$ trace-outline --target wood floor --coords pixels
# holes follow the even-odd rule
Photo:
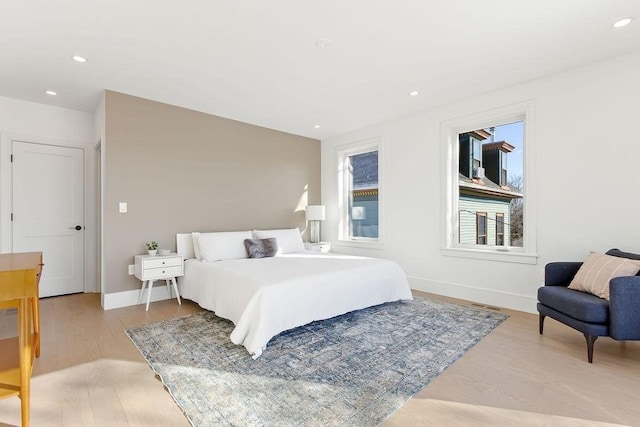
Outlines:
[[[384,422],[383,426],[567,426],[640,425],[640,342],[619,342],[601,337],[595,344],[594,364],[587,364],[585,341],[582,334],[547,318],[544,337],[538,334],[537,315],[501,310],[511,317],[484,339]],[[42,354],[35,364],[32,382],[31,419],[34,426],[189,426],[187,420],[124,332],[128,327],[186,315],[201,310],[187,300],[180,306],[173,300],[153,303],[147,313],[142,306],[105,311],[100,308],[99,294],[80,294],[41,300],[42,336]],[[17,397],[0,400],[0,426],[18,426],[20,422],[20,405]],[[0,311],[0,336],[15,335],[15,313]],[[0,364],[13,348],[11,339],[0,340]],[[464,304],[469,302],[448,300]]]

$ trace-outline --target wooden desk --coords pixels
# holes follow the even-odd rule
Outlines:
[[[0,308],[8,308],[17,307],[18,315],[19,368],[7,369],[0,372],[0,398],[18,395],[21,400],[21,410],[22,426],[27,427],[29,422],[30,379],[33,365],[33,358],[40,355],[39,290],[38,286],[43,265],[41,252],[31,252],[27,253],[0,254]],[[33,319],[33,336],[31,329]]]

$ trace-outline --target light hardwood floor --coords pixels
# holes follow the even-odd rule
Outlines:
[[[527,426],[640,425],[640,342],[619,342],[601,337],[595,344],[594,364],[587,364],[585,341],[582,334],[547,318],[544,337],[537,333],[537,315],[501,310],[511,317],[507,320],[385,421],[382,426]],[[186,315],[201,310],[188,300],[179,307],[175,300],[155,302],[146,313],[143,305],[108,311],[102,311],[97,294],[81,294],[41,300],[42,336],[42,354],[35,364],[32,382],[31,419],[34,426],[189,426],[187,420],[124,332],[128,327]],[[20,405],[17,397],[0,400],[0,426],[18,426],[20,421]],[[12,313],[0,312],[0,337],[10,334],[15,326]],[[0,340],[0,365],[14,347],[12,339]],[[463,304],[468,302],[426,295],[435,298]]]

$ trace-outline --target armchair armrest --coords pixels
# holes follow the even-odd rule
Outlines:
[[[545,269],[545,276],[544,280],[545,286],[568,286],[582,264],[582,262],[555,262],[546,264]]]
[[[610,298],[610,336],[617,340],[635,340],[640,339],[640,276],[627,276],[614,278],[609,282]]]

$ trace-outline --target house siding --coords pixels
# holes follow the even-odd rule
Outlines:
[[[490,200],[467,196],[460,196],[458,205],[459,211],[459,243],[464,244],[476,244],[476,217],[475,212],[487,212],[487,245],[496,245],[496,213],[503,213],[505,225],[504,232],[505,245],[508,245],[510,241],[510,236],[508,224],[510,223],[509,202],[505,202],[496,200]]]

